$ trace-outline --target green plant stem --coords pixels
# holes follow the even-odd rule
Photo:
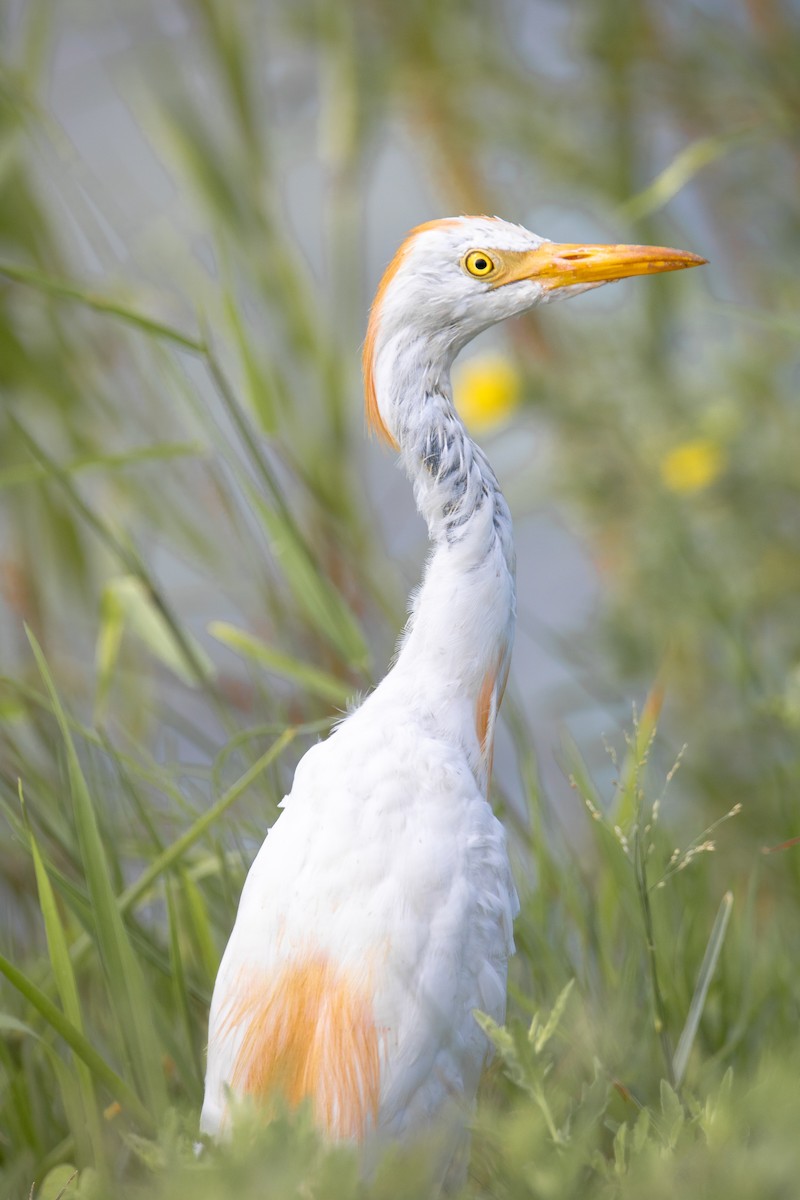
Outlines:
[[[634,841],[634,858],[636,882],[642,910],[647,958],[655,1018],[654,1023],[661,1047],[667,1081],[674,1087],[675,1080],[671,1042],[667,1026],[667,1013],[659,978],[650,894],[647,882],[647,874],[645,854],[641,841],[641,819],[638,819]]]

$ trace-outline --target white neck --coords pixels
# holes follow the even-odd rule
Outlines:
[[[450,353],[433,356],[435,347],[417,341],[380,348],[376,368],[380,402],[401,451],[402,462],[412,482],[417,506],[427,523],[432,549],[392,673],[386,679],[413,691],[420,707],[464,743],[481,786],[488,785],[495,721],[507,675],[515,618],[514,556],[510,513],[488,460],[467,433],[452,404],[449,375]]]

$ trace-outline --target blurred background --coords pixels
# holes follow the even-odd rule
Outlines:
[[[496,801],[512,829],[524,906],[518,992],[546,995],[573,974],[608,1000],[620,985],[624,921],[599,951],[586,914],[625,887],[607,879],[587,803],[613,828],[633,819],[646,759],[655,797],[680,756],[663,812],[665,855],[696,838],[704,856],[663,921],[666,1014],[678,1034],[721,894],[732,888],[742,920],[721,961],[730,992],[712,990],[697,1037],[715,1068],[759,1052],[768,1031],[797,1022],[800,876],[800,500],[798,366],[800,327],[800,13],[791,0],[496,0],[265,0],[6,1],[0,9],[0,868],[2,949],[44,988],[47,953],[31,837],[52,881],[67,942],[99,938],[78,819],[64,800],[69,758],[24,627],[36,637],[68,715],[117,896],[259,763],[282,730],[302,728],[222,821],[203,825],[172,884],[144,887],[122,916],[167,1022],[177,953],[183,960],[182,1031],[163,1034],[174,1093],[197,1103],[205,1004],[244,872],[302,753],[348,702],[384,674],[425,554],[425,529],[390,455],[364,437],[359,355],[370,297],[399,240],[415,223],[456,212],[495,213],[558,241],[654,242],[696,251],[710,260],[701,270],[605,288],[483,335],[463,357],[454,380],[463,416],[493,462],[516,519],[520,623],[497,758]],[[57,1147],[45,1127],[74,1138],[68,1103],[57,1095],[10,1131],[4,1152],[25,1180]],[[104,1014],[102,946],[77,972],[94,1038],[113,1061],[127,1061]],[[48,1073],[47,1056],[9,1025],[2,1103]],[[714,838],[697,837],[736,808]],[[25,1015],[9,989],[8,1012]]]

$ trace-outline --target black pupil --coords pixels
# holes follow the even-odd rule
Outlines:
[[[483,271],[488,267],[488,263],[486,259],[481,257],[476,259],[474,265],[476,270]]]

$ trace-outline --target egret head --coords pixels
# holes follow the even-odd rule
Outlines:
[[[571,296],[612,281],[636,275],[661,273],[701,264],[706,260],[692,253],[660,247],[628,245],[568,244],[552,242],[499,218],[462,216],[434,221],[414,229],[404,241],[384,274],[371,310],[364,350],[364,365],[368,418],[374,430],[394,442],[384,417],[384,406],[391,401],[381,395],[381,366],[401,352],[446,367],[464,345],[487,327],[552,299]]]

